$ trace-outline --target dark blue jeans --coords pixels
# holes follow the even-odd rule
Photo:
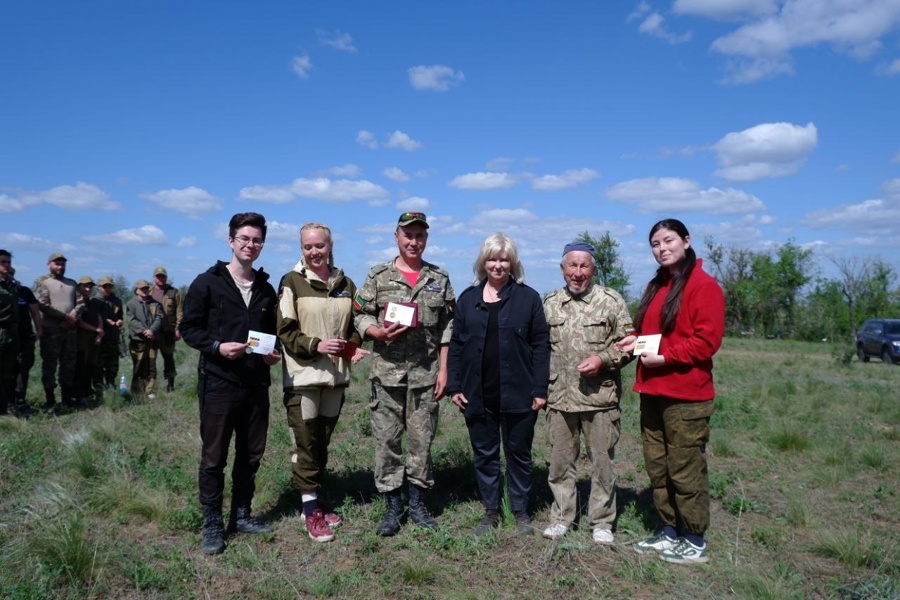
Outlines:
[[[498,511],[502,495],[500,451],[502,441],[506,464],[506,477],[512,511],[516,513],[527,511],[532,482],[532,445],[537,414],[534,410],[523,413],[506,413],[486,408],[482,416],[465,418],[474,455],[473,460],[476,479],[483,504],[488,511]]]

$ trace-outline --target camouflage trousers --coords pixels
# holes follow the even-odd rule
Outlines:
[[[591,465],[591,487],[587,510],[590,528],[611,529],[616,517],[616,493],[615,448],[620,436],[620,409],[615,408],[603,411],[565,412],[549,409],[547,413],[547,422],[551,448],[548,482],[555,499],[551,507],[551,523],[561,523],[571,525],[575,520],[578,512],[576,483],[577,473],[577,463],[580,453],[580,441],[583,433]]]
[[[641,427],[645,465],[652,488],[654,505],[662,524],[673,527],[682,535],[703,535],[708,528],[710,519],[710,505],[707,461],[705,452],[710,433],[709,421],[713,411],[713,401],[683,401],[660,396],[641,394]]]
[[[95,377],[99,384],[112,388],[116,386],[119,367],[120,354],[119,345],[119,340],[108,341],[104,338],[99,347],[98,365]]]
[[[136,397],[143,397],[147,395],[155,393],[155,388],[156,382],[155,375],[155,371],[151,370],[151,364],[155,364],[156,360],[156,349],[154,343],[147,341],[130,340],[129,349],[132,360],[133,369],[131,385],[131,394]]]
[[[293,478],[298,489],[304,493],[316,492],[324,485],[330,439],[338,420],[343,403],[345,388],[331,388],[320,387],[312,388],[294,389],[285,393],[284,402],[293,449],[291,458]]]
[[[431,459],[431,447],[438,423],[440,403],[433,396],[433,386],[412,389],[405,386],[386,387],[373,380],[370,406],[373,435],[376,441],[375,466],[375,480],[377,491],[384,493],[401,488],[405,476],[416,487],[428,489],[434,486]],[[407,435],[407,450],[405,459],[403,455],[402,440],[404,431]]]
[[[59,327],[49,328],[45,326],[40,339],[40,351],[42,362],[42,384],[45,390],[52,393],[56,386],[56,380],[57,366],[59,371],[59,384],[65,394],[72,391],[75,381],[75,370],[77,354],[77,337],[75,328],[66,329]]]

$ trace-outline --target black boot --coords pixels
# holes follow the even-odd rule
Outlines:
[[[46,401],[42,407],[44,411],[50,413],[54,413],[58,412],[58,408],[56,402],[54,388],[45,388],[45,395]]]
[[[204,519],[202,531],[202,548],[204,553],[208,555],[214,555],[222,553],[226,547],[224,536],[225,531],[224,526],[221,507],[203,506],[203,515]]]
[[[229,525],[229,530],[244,533],[256,534],[261,533],[268,533],[272,531],[270,527],[261,522],[251,515],[251,509],[248,504],[247,506],[239,506],[232,509],[231,517]]]
[[[430,514],[425,503],[425,498],[426,490],[411,483],[409,485],[409,516],[415,524],[428,529],[436,529],[439,525]]]
[[[10,408],[11,413],[17,416],[26,418],[35,415],[38,411],[31,407],[26,400],[17,398],[14,403]]]
[[[170,377],[168,378],[167,379],[167,384],[166,391],[169,392],[173,392],[175,388],[174,383],[174,377]]]
[[[385,516],[376,533],[380,536],[393,536],[400,530],[400,519],[403,511],[401,493],[399,488],[383,494],[385,501]]]

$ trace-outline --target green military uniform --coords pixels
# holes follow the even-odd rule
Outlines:
[[[551,446],[550,466],[548,480],[555,499],[551,509],[551,522],[572,525],[577,514],[576,465],[580,450],[580,435],[584,433],[592,462],[590,499],[588,505],[588,516],[591,528],[611,529],[616,516],[614,450],[620,434],[620,417],[619,402],[622,390],[620,369],[631,361],[631,356],[616,350],[612,344],[624,337],[632,327],[632,320],[624,300],[615,290],[593,284],[588,290],[575,297],[566,288],[552,292],[544,298],[544,309],[550,329],[551,359],[547,420]],[[591,355],[601,358],[601,369],[595,376],[581,376],[576,367]]]
[[[155,344],[158,352],[162,354],[164,366],[164,376],[168,382],[167,390],[171,391],[174,387],[174,379],[176,375],[176,367],[174,357],[176,338],[176,331],[181,322],[183,315],[183,297],[179,289],[167,284],[162,289],[155,285],[151,289],[151,296],[162,305],[162,330]],[[157,377],[156,359],[150,364],[151,372],[151,377],[154,381]],[[168,275],[164,267],[157,267],[154,272],[154,276],[159,275]]]
[[[0,279],[0,414],[7,414],[8,408],[14,401],[15,393],[15,368],[18,351],[18,329],[19,313],[18,302],[19,298],[18,283],[11,277]]]
[[[447,272],[424,260],[415,286],[411,286],[392,260],[371,268],[364,285],[354,297],[354,325],[362,337],[370,326],[381,326],[384,321],[384,308],[388,302],[411,302],[417,305],[418,327],[409,329],[392,342],[375,341],[370,376],[372,384],[371,413],[373,433],[377,443],[375,473],[376,488],[383,494],[400,488],[405,475],[413,485],[427,489],[434,485],[431,467],[430,450],[438,420],[439,404],[433,397],[434,387],[440,365],[440,346],[449,344],[452,324],[452,313],[455,297]],[[407,434],[407,452],[404,460],[401,441],[404,430]]]
[[[123,355],[120,346],[122,333],[120,327],[114,324],[120,320],[124,322],[124,311],[121,299],[113,292],[107,297],[100,296],[96,299],[102,304],[101,313],[103,321],[104,335],[99,348],[98,365],[98,370],[95,374],[95,380],[105,387],[112,389],[116,387],[120,356]],[[110,277],[102,277],[97,284],[101,286],[114,283]]]
[[[48,408],[55,405],[54,391],[56,386],[56,373],[59,368],[59,382],[63,401],[70,403],[75,401],[75,369],[77,354],[76,326],[67,321],[66,314],[74,314],[76,307],[76,281],[66,277],[56,277],[48,273],[36,279],[33,289],[41,309],[43,326],[40,342],[40,350],[42,361],[42,382],[45,392]]]
[[[131,393],[136,397],[150,396],[155,393],[155,370],[151,369],[156,360],[156,347],[154,341],[148,339],[142,335],[144,330],[150,329],[157,338],[160,334],[162,323],[162,306],[150,296],[145,303],[136,294],[126,305],[126,322],[130,340],[129,349],[133,364],[133,371],[131,387]],[[136,289],[144,285],[150,285],[144,280],[139,280],[136,285]]]

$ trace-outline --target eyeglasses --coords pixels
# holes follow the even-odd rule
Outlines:
[[[398,224],[401,226],[410,222],[418,220],[427,223],[426,215],[422,212],[406,212],[401,214],[398,220]]]
[[[252,238],[244,235],[240,235],[233,238],[243,246],[247,246],[251,244],[261,247],[265,244],[265,240],[258,238]]]

